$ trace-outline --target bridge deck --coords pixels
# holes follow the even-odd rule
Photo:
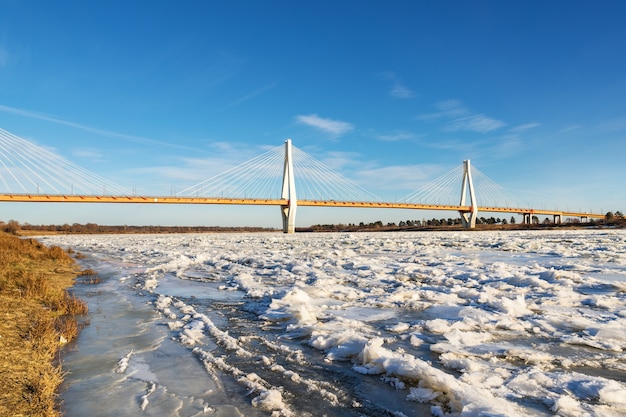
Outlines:
[[[148,204],[218,204],[241,205],[261,205],[284,206],[288,205],[289,201],[285,199],[262,199],[215,197],[190,197],[168,196],[118,196],[96,195],[64,195],[42,194],[0,194],[0,202],[39,202],[62,203],[125,203]],[[470,212],[472,206],[423,204],[392,202],[378,202],[302,200],[298,200],[297,206],[337,207],[370,208],[409,209]],[[480,212],[543,215],[559,215],[565,217],[583,217],[599,219],[606,217],[602,214],[582,213],[578,212],[523,208],[485,207],[478,206]]]

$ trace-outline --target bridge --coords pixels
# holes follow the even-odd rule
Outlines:
[[[188,188],[172,196],[141,196],[84,169],[26,140],[0,129],[0,182],[6,191],[0,193],[0,202],[183,204],[214,204],[275,206],[280,207],[284,233],[295,233],[297,207],[338,207],[431,210],[459,212],[464,228],[475,228],[478,212],[519,214],[525,223],[530,223],[535,215],[553,216],[554,223],[560,223],[564,217],[574,217],[583,220],[604,218],[603,214],[529,208],[473,167],[469,160],[463,161],[461,170],[455,169],[396,202],[384,202],[373,194],[329,168],[294,146],[289,139],[282,145],[246,162]],[[482,201],[506,201],[514,204],[479,205],[478,195],[484,196]],[[475,176],[481,177],[475,188]]]

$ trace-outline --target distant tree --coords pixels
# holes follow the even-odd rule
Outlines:
[[[505,225],[507,224],[507,220],[506,219],[502,219],[502,224]]]
[[[14,220],[10,220],[9,222],[4,225],[4,230],[6,233],[15,234],[20,230],[20,225],[18,221]]]
[[[625,218],[624,217],[624,216],[621,211],[616,211],[615,214],[615,218],[620,219],[620,220]]]
[[[512,216],[510,220],[510,224],[516,224],[516,220],[514,216]]]
[[[607,221],[611,221],[614,220],[614,216],[615,217],[613,213],[611,212],[607,212],[605,216],[605,220]]]

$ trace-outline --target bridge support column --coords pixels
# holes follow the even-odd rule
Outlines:
[[[475,228],[476,220],[478,212],[471,172],[470,160],[465,160],[463,163],[463,182],[460,202],[460,206],[466,206],[466,195],[469,190],[471,212],[460,212],[462,224],[464,228]]]
[[[523,218],[522,223],[523,224],[527,224],[527,225],[531,224],[531,213],[522,213]]]
[[[285,142],[285,155],[281,199],[287,199],[289,204],[281,206],[281,213],[283,224],[283,233],[295,233],[295,222],[297,206],[297,201],[294,177],[292,154],[291,139],[287,139]]]
[[[560,214],[554,214],[553,217],[553,223],[556,224],[561,224],[562,222],[562,215]]]

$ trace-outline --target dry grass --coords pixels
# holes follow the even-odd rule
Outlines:
[[[88,312],[84,302],[67,293],[66,288],[70,287],[77,273],[73,259],[60,247],[47,247],[32,239],[22,239],[0,232],[0,416],[33,416],[56,417],[60,415],[57,407],[56,394],[63,377],[61,368],[53,364],[60,346],[76,337],[80,328],[75,316]]]

